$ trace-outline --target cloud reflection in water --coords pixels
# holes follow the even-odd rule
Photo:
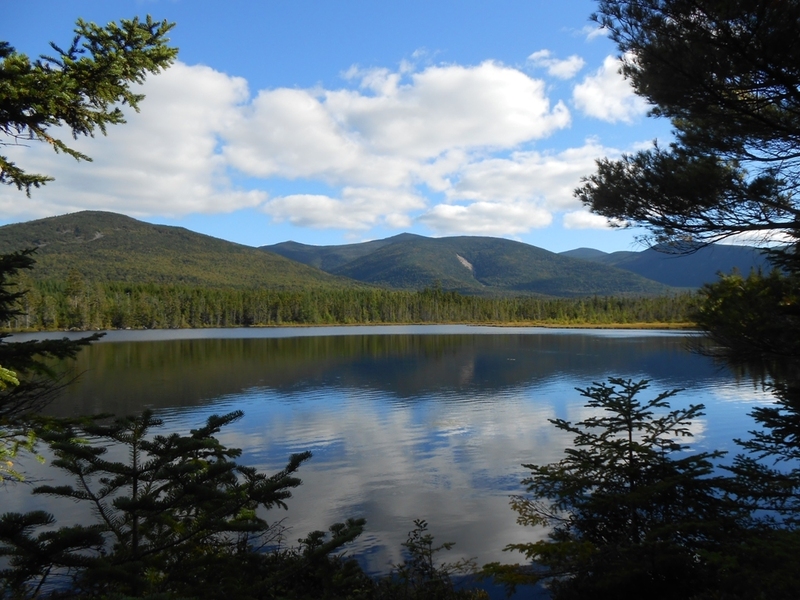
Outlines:
[[[394,335],[357,334],[344,336],[199,339],[100,343],[83,352],[76,368],[87,372],[51,410],[58,415],[104,410],[124,415],[152,405],[166,420],[169,430],[189,430],[211,414],[241,409],[246,416],[221,434],[224,444],[243,448],[243,461],[270,472],[281,468],[291,453],[310,449],[315,455],[301,470],[303,485],[295,491],[287,513],[274,512],[291,527],[288,542],[351,516],[366,516],[369,530],[356,544],[370,570],[381,571],[400,559],[400,545],[416,518],[426,518],[437,540],[457,542],[447,560],[476,556],[480,562],[520,559],[502,552],[502,547],[543,534],[517,526],[507,496],[522,491],[518,481],[527,474],[520,463],[557,461],[570,438],[548,423],[552,417],[577,421],[589,415],[575,387],[585,387],[611,376],[652,379],[652,394],[676,387],[688,388],[672,400],[674,405],[705,402],[708,415],[695,424],[696,443],[703,448],[732,448],[731,439],[753,426],[746,415],[752,403],[765,399],[752,385],[737,386],[732,375],[706,358],[687,352],[683,336],[648,333],[613,335],[603,332],[498,331],[492,334]]]

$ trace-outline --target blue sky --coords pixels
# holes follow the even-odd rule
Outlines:
[[[428,236],[487,235],[519,240],[557,252],[586,245],[608,251],[634,249],[634,231],[609,230],[603,220],[584,211],[571,192],[602,156],[614,157],[669,138],[669,124],[647,116],[647,108],[619,75],[616,48],[589,19],[595,2],[580,0],[417,1],[247,0],[208,1],[202,0],[29,0],[4,4],[0,37],[31,57],[48,52],[48,41],[68,45],[76,18],[101,23],[148,14],[177,23],[170,40],[181,49],[176,65],[145,82],[140,113],[126,113],[127,124],[110,128],[108,135],[76,140],[74,145],[95,160],[80,164],[41,145],[4,149],[21,167],[57,178],[28,199],[11,187],[0,189],[1,224],[90,209],[120,212],[149,222],[175,225],[255,247],[290,240],[320,245],[360,242],[408,231]]]

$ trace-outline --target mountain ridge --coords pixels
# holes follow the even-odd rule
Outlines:
[[[149,224],[121,214],[97,211],[84,211],[0,227],[0,253],[36,246],[37,265],[30,276],[40,280],[65,280],[74,269],[88,281],[92,280],[216,287],[258,287],[279,289],[369,287],[410,290],[436,287],[465,294],[486,295],[533,295],[563,297],[598,295],[657,295],[675,293],[675,286],[690,288],[715,279],[717,271],[729,271],[732,265],[748,271],[748,256],[755,268],[764,268],[766,258],[751,247],[725,247],[713,250],[701,249],[694,256],[676,258],[653,250],[608,253],[586,247],[558,254],[522,242],[483,236],[460,236],[432,238],[406,232],[385,239],[335,246],[315,246],[291,241],[254,248],[177,227]]]
[[[260,248],[317,265],[333,274],[344,276],[366,283],[398,289],[417,289],[436,286],[466,294],[490,295],[529,294],[565,297],[590,295],[665,294],[673,292],[667,286],[650,281],[624,270],[611,267],[599,267],[595,264],[559,255],[535,246],[501,238],[474,236],[459,236],[440,238],[430,238],[413,234],[402,234],[391,238],[342,247],[298,245],[286,242]]]
[[[653,247],[638,252],[632,251],[620,251],[608,253],[588,248],[581,248],[561,253],[566,256],[570,256],[631,271],[645,277],[671,286],[685,288],[700,288],[703,284],[715,281],[719,273],[729,274],[735,269],[746,275],[751,269],[769,271],[771,267],[767,256],[763,250],[754,247],[722,244],[712,244],[700,247],[688,254],[677,254],[666,247]]]
[[[281,256],[177,227],[149,224],[121,214],[99,211],[83,211],[0,227],[0,254],[28,248],[37,248],[34,257],[37,263],[29,275],[38,280],[65,280],[71,271],[76,271],[87,281],[99,280],[138,283],[177,284],[206,287],[272,287],[278,289],[303,288],[313,286],[342,288],[353,283]]]

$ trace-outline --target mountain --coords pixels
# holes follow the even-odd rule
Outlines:
[[[116,213],[86,211],[0,227],[0,254],[28,248],[36,248],[36,265],[29,275],[38,280],[65,280],[69,272],[75,268],[87,281],[112,281],[138,283],[173,283],[204,287],[263,287],[285,289],[316,287],[347,287],[354,283],[272,253],[192,232],[183,228],[148,224]]]
[[[330,246],[315,246],[289,241],[269,246],[263,246],[259,249],[270,251],[295,261],[318,268],[330,273],[350,262],[363,257],[387,245],[419,237],[413,234],[404,233],[385,239],[353,244]]]
[[[602,257],[608,256],[608,253],[596,249],[583,247],[572,250],[559,253],[560,255],[584,260],[594,260],[602,263]]]
[[[621,269],[596,265],[586,261],[563,256],[523,243],[497,238],[467,236],[463,237],[431,238],[410,234],[403,234],[382,240],[344,246],[310,246],[291,242],[261,248],[317,266],[333,274],[347,277],[366,283],[398,289],[420,289],[439,285],[444,289],[469,294],[493,295],[500,294],[537,294],[555,296],[642,294],[670,294],[670,288]]]
[[[561,255],[595,262],[627,270],[652,280],[674,287],[697,288],[716,280],[719,272],[730,273],[734,268],[746,275],[752,269],[768,270],[771,268],[765,254],[759,249],[747,246],[713,244],[701,248],[690,254],[678,255],[657,247],[638,252],[626,251],[607,253],[587,248],[581,248],[561,253]]]

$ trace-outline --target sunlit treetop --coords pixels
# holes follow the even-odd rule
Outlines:
[[[127,106],[138,111],[138,106],[144,96],[133,91],[131,86],[143,83],[148,73],[156,73],[166,68],[175,60],[177,49],[168,45],[168,33],[174,25],[165,21],[157,22],[149,16],[143,20],[136,18],[108,24],[104,27],[78,19],[72,43],[65,49],[51,42],[54,53],[32,61],[26,54],[17,53],[7,41],[0,41],[0,146],[18,145],[36,141],[50,144],[56,152],[62,152],[80,160],[91,160],[88,156],[72,148],[58,136],[68,131],[75,140],[80,136],[92,136],[98,130],[105,135],[107,126],[125,122],[122,107]],[[53,179],[44,174],[30,174],[0,154],[0,183],[13,185],[30,195],[31,188],[38,187]]]

